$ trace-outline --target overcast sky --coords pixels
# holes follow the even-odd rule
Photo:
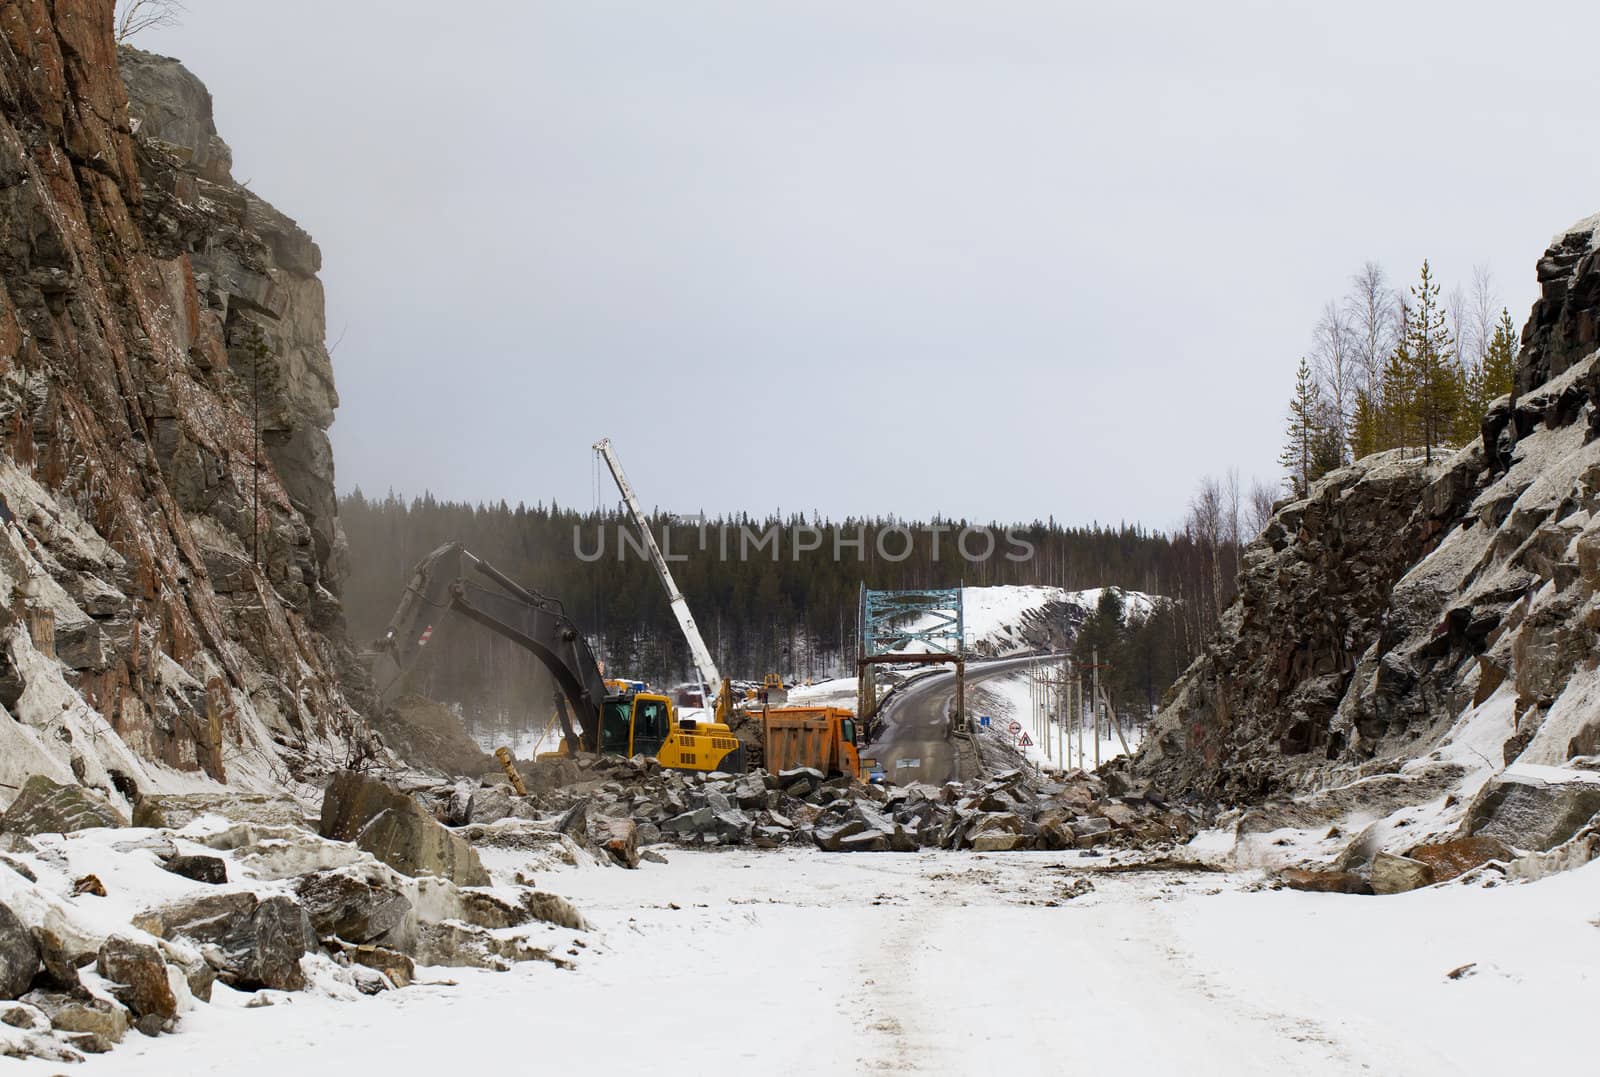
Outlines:
[[[611,435],[645,502],[675,511],[790,511],[1174,523],[1198,476],[1230,467],[1274,479],[1286,398],[1319,309],[1368,258],[1408,284],[1425,256],[1448,286],[1487,264],[1519,328],[1534,296],[1533,264],[1554,231],[1600,208],[1592,51],[1600,36],[1600,4],[1574,3],[1171,3],[595,0],[491,2],[191,0],[182,27],[146,33],[136,44],[180,57],[209,84],[239,178],[300,222],[321,244],[340,408],[333,432],[340,490],[593,504],[592,441]]]

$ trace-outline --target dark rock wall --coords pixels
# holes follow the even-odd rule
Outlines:
[[[332,460],[326,435],[337,401],[325,346],[318,248],[293,222],[230,179],[228,148],[215,133],[206,89],[174,61],[114,46],[111,0],[15,0],[0,11],[0,344],[0,488],[12,516],[0,549],[0,722],[19,722],[7,735],[34,738],[91,785],[106,781],[99,722],[146,761],[212,775],[282,781],[345,752],[365,735],[341,686],[341,670],[355,675],[336,596],[342,545],[334,509]],[[60,655],[68,697],[49,702],[74,716],[64,739],[41,712],[41,683],[57,675],[35,661],[35,649]],[[158,769],[121,782],[161,784]]]
[[[1600,582],[1600,411],[1600,355],[1596,354],[1600,298],[1600,218],[1592,218],[1559,235],[1537,266],[1543,292],[1524,330],[1515,397],[1496,401],[1485,418],[1482,441],[1427,466],[1418,453],[1382,453],[1326,477],[1306,497],[1283,508],[1245,554],[1239,599],[1225,616],[1222,631],[1178,682],[1136,761],[1136,768],[1169,792],[1240,802],[1293,793],[1392,770],[1448,744],[1453,728],[1494,706],[1508,715],[1505,739],[1482,755],[1485,766],[1518,760],[1557,766],[1600,749],[1600,714],[1584,703],[1600,650],[1594,593]]]

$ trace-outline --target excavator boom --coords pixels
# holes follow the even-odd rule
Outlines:
[[[549,669],[559,688],[558,709],[569,750],[595,751],[599,736],[601,709],[608,693],[598,665],[579,628],[566,616],[560,601],[525,588],[456,542],[435,549],[418,564],[372,660],[373,674],[385,705],[396,695],[404,675],[424,651],[439,619],[451,610],[528,649]],[[580,728],[576,734],[567,720],[561,701],[570,706]],[[474,574],[499,586],[492,590],[472,580]]]

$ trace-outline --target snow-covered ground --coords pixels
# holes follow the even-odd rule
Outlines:
[[[1384,899],[1260,889],[1255,874],[1097,873],[1108,861],[1069,853],[826,854],[798,849],[768,853],[667,851],[670,862],[633,872],[587,866],[546,873],[540,883],[573,898],[597,928],[585,934],[552,930],[577,970],[532,963],[506,973],[430,970],[432,983],[360,1000],[270,993],[274,1006],[246,1009],[247,998],[219,988],[219,1002],[187,1012],[178,1034],[148,1040],[133,1034],[116,1051],[71,1068],[74,1074],[162,1077],[175,1073],[249,1077],[516,1072],[700,1074],[708,1067],[807,1075],[884,1071],[958,1075],[1095,1073],[1460,1075],[1591,1071],[1593,987],[1600,960],[1600,864],[1536,883],[1492,888],[1442,886]],[[7,1062],[7,1073],[56,1074],[60,1063]],[[1095,889],[1073,898],[1068,887],[1085,876]]]

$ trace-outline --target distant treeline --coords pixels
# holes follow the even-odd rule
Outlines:
[[[1234,551],[1215,549],[1215,532],[1165,534],[1133,525],[1069,527],[1050,520],[1010,526],[953,521],[907,522],[890,519],[736,518],[682,521],[664,515],[653,519],[652,531],[670,547],[672,570],[726,676],[757,679],[771,671],[792,679],[854,676],[859,587],[887,589],[1033,584],[1079,589],[1110,586],[1185,599],[1151,623],[1152,637],[1126,652],[1140,654],[1139,694],[1156,697],[1193,653],[1214,619],[1218,568],[1227,565],[1229,598]],[[349,624],[358,644],[381,636],[416,561],[445,542],[460,542],[523,584],[560,599],[612,672],[667,685],[692,679],[688,653],[653,569],[637,551],[631,522],[614,512],[577,511],[553,505],[472,505],[433,498],[367,497],[358,490],[341,500],[340,515],[349,542],[351,571],[343,590]],[[470,720],[497,724],[549,711],[550,685],[527,654],[464,621],[436,634],[417,687],[437,699],[460,704]]]

